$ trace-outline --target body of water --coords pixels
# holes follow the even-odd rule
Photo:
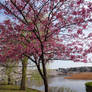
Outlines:
[[[86,82],[92,81],[92,80],[76,80],[68,79],[64,79],[64,76],[60,76],[56,77],[53,77],[48,79],[49,87],[58,87],[58,88],[62,87],[69,88],[75,92],[86,92],[85,85]],[[31,87],[35,89],[42,90],[43,92],[44,88],[44,87],[42,83],[38,83],[36,86],[36,82],[28,81],[28,87]]]

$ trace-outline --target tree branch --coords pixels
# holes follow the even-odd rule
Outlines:
[[[12,15],[23,23],[26,24],[25,21],[20,18],[7,7],[5,5],[0,2],[0,4],[6,11],[11,13],[11,15]]]
[[[19,9],[15,3],[11,0],[10,0],[13,5],[20,13],[24,19],[27,24],[28,24],[28,22],[26,18],[22,12],[23,11]]]

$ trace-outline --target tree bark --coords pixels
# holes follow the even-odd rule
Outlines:
[[[44,80],[44,82],[45,92],[48,92],[48,82],[46,77]]]
[[[25,57],[24,58],[22,61],[22,76],[20,89],[23,90],[27,89],[26,88],[26,76],[27,64],[28,59],[29,58]]]
[[[43,74],[43,78],[45,90],[45,92],[48,92],[48,86],[47,73],[45,63],[44,51],[44,47],[42,43],[41,44],[42,55],[41,58],[42,62]]]
[[[37,65],[37,68],[39,73],[42,78],[44,84],[45,90],[45,92],[48,92],[48,83],[46,70],[45,63],[44,65],[43,74],[40,67],[40,65]]]
[[[8,85],[12,84],[11,83],[11,79],[9,75],[8,77]]]
[[[44,82],[45,92],[48,92],[48,86],[47,73],[45,63],[46,62],[42,62],[43,70],[43,75],[44,73],[43,80]]]

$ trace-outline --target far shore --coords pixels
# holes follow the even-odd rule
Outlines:
[[[83,80],[92,80],[92,72],[81,72],[83,73],[72,74],[67,77],[64,77],[64,79],[70,79]]]

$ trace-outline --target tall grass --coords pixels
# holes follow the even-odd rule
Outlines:
[[[77,92],[75,91],[70,89],[70,88],[63,87],[57,88],[59,87],[50,87],[49,90],[49,92]]]

